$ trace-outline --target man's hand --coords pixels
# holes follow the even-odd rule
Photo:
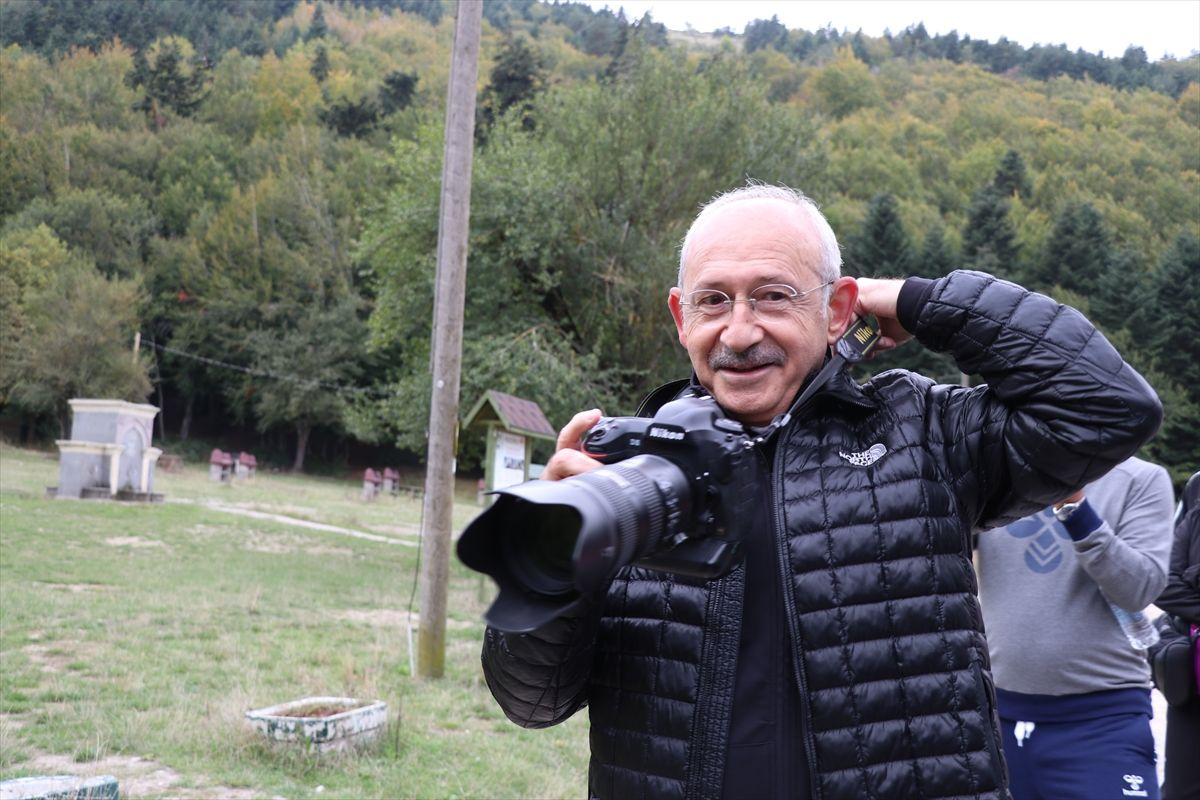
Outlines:
[[[1053,508],[1057,509],[1064,505],[1071,503],[1078,503],[1084,498],[1085,494],[1084,490],[1080,489],[1071,495],[1055,503]]]
[[[904,281],[899,279],[880,279],[858,278],[856,282],[859,290],[854,312],[858,316],[874,315],[878,320],[881,336],[873,351],[876,353],[894,349],[912,338],[912,334],[903,328],[897,317],[897,300]]]
[[[579,449],[584,434],[600,420],[602,413],[598,408],[577,413],[562,429],[557,438],[555,454],[549,459],[541,475],[542,480],[558,480],[580,474],[598,468],[602,464]]]

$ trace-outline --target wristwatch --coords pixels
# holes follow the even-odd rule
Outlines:
[[[1068,520],[1078,509],[1082,504],[1082,500],[1078,502],[1066,503],[1053,509],[1053,513],[1058,520],[1064,522]]]

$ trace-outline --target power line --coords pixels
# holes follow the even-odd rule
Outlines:
[[[370,395],[378,397],[388,396],[391,392],[371,387],[357,387],[334,384],[294,375],[277,373],[267,370],[253,368],[227,362],[191,353],[152,341],[151,345],[160,351],[209,365],[238,372],[252,376],[290,382],[306,388],[316,387],[340,394],[351,394],[359,396]]]

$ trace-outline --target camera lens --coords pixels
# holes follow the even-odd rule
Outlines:
[[[570,506],[541,506],[522,500],[514,500],[509,510],[509,523],[500,531],[502,554],[510,571],[532,591],[546,595],[564,595],[575,591],[573,576],[573,557],[580,525],[579,513]]]
[[[516,632],[531,630],[580,597],[600,592],[618,569],[659,548],[690,513],[691,502],[688,478],[676,464],[659,456],[643,454],[563,481],[533,481],[503,490],[494,505],[469,525],[458,542],[458,554],[465,565],[494,577],[501,593],[485,616],[495,628]]]

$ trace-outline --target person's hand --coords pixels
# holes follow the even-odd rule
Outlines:
[[[591,409],[576,414],[562,429],[558,435],[555,454],[549,459],[541,475],[542,480],[558,480],[580,474],[602,466],[600,462],[580,450],[583,435],[601,419],[603,413],[598,409]]]
[[[1084,498],[1085,494],[1084,490],[1080,489],[1071,495],[1053,504],[1056,509],[1064,505],[1071,503],[1078,503]]]
[[[853,312],[858,316],[874,315],[878,321],[881,336],[873,351],[876,353],[894,349],[912,338],[912,334],[903,328],[897,317],[897,303],[899,294],[904,281],[899,279],[881,279],[859,278],[855,280],[858,286],[858,295]]]

